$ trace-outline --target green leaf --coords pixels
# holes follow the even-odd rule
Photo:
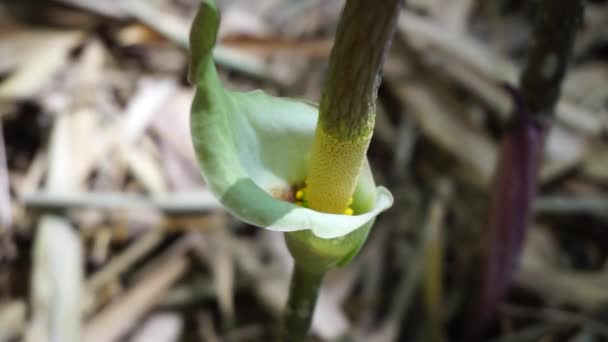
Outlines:
[[[226,91],[219,80],[211,54],[214,45],[219,24],[219,15],[213,0],[205,0],[202,4],[193,24],[191,33],[190,78],[197,88],[192,107],[191,122],[192,138],[203,176],[213,192],[227,210],[240,219],[251,224],[269,229],[287,232],[309,229],[315,236],[326,239],[344,236],[372,221],[378,214],[392,205],[393,199],[389,191],[382,187],[376,188],[367,162],[361,173],[353,199],[354,216],[331,214],[317,212],[280,199],[280,195],[290,193],[294,186],[303,185],[307,174],[310,153],[315,131],[318,109],[313,105],[298,101],[270,96],[261,91],[243,93]]]

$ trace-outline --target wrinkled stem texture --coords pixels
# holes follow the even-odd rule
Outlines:
[[[326,132],[335,135],[351,138],[357,138],[368,135],[373,127],[375,112],[375,102],[380,81],[380,71],[395,29],[400,7],[400,0],[384,0],[381,5],[376,0],[348,0],[342,14],[329,64],[328,76],[323,93],[320,108],[320,119]]]
[[[319,211],[337,213],[342,213],[347,206],[354,189],[373,131],[376,110],[375,105],[380,78],[381,68],[396,26],[401,0],[384,0],[381,5],[376,0],[348,0],[342,14],[330,60],[327,80],[324,88],[320,106],[319,120],[314,141],[308,178],[308,199],[310,207]]]
[[[324,272],[316,273],[309,272],[297,266],[296,263],[292,276],[288,300],[281,326],[280,339],[283,342],[295,342],[308,341],[309,337],[308,334],[314,311],[315,305],[324,274]]]

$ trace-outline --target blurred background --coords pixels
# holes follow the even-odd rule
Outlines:
[[[245,225],[227,215],[210,194],[198,172],[189,136],[188,115],[194,89],[187,82],[187,33],[199,1],[195,0],[4,0],[0,6],[0,341],[50,341],[62,331],[73,331],[82,315],[82,341],[269,341],[287,294],[291,262],[280,234]],[[505,0],[409,0],[402,13],[380,91],[376,130],[369,154],[376,181],[392,190],[396,204],[380,217],[360,255],[347,267],[331,272],[325,279],[313,324],[315,341],[431,341],[431,337],[454,342],[460,325],[467,321],[466,308],[475,298],[474,282],[499,142],[510,114],[511,100],[500,88],[500,81],[516,83],[531,42],[532,19],[537,15],[537,1]],[[535,214],[508,299],[488,341],[608,341],[608,1],[586,1],[585,15],[547,144]],[[225,87],[236,90],[263,89],[272,94],[318,102],[342,0],[217,0],[223,18],[215,56]]]

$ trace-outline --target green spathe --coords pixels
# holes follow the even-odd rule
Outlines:
[[[193,24],[191,34],[191,61],[190,80],[196,83],[197,90],[192,107],[191,124],[193,142],[203,175],[211,189],[226,209],[243,221],[268,229],[286,232],[309,230],[314,236],[324,239],[343,237],[366,225],[365,231],[377,215],[391,206],[393,199],[389,191],[382,187],[376,187],[366,162],[360,175],[353,199],[354,216],[322,213],[276,198],[271,195],[290,191],[294,185],[303,184],[306,178],[318,112],[315,106],[302,102],[269,96],[261,91],[246,93],[231,92],[224,89],[217,75],[211,52],[214,45],[219,24],[219,16],[213,0],[204,0]],[[324,244],[318,241],[320,248]]]

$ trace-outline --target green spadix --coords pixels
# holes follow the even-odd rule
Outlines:
[[[192,107],[191,127],[194,146],[203,175],[210,188],[227,210],[243,221],[267,229],[286,232],[308,230],[313,234],[303,238],[312,240],[327,239],[328,245],[364,226],[365,233],[377,215],[391,206],[393,199],[389,191],[382,187],[376,187],[367,163],[362,168],[353,198],[354,216],[323,213],[299,206],[288,201],[295,187],[305,185],[318,113],[317,106],[298,101],[270,96],[261,91],[246,93],[232,92],[224,89],[216,71],[212,55],[219,23],[219,15],[213,0],[204,0],[193,24],[190,38],[191,42],[190,80],[196,84],[196,93]]]

